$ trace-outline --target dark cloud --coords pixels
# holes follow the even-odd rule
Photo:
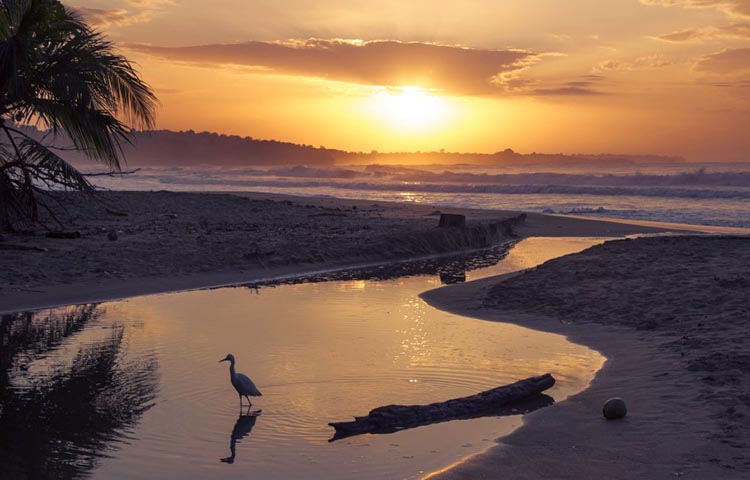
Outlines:
[[[750,18],[750,0],[641,0],[641,3],[648,5],[658,5],[666,7],[678,5],[690,8],[714,8],[720,10],[730,16],[742,18]]]
[[[719,74],[735,74],[750,71],[750,48],[740,48],[738,49],[726,49],[717,53],[707,55],[698,60],[693,69],[700,72]]]
[[[733,24],[720,26],[712,26],[701,28],[682,30],[659,36],[658,39],[676,43],[683,42],[700,41],[725,38],[750,39],[750,23],[737,23]]]
[[[585,88],[594,85],[594,82],[590,81],[569,81],[571,82],[567,82],[566,86],[570,87]]]
[[[360,84],[390,86],[419,86],[438,89],[452,94],[483,95],[503,92],[503,84],[507,76],[516,74],[539,60],[540,55],[529,51],[509,49],[496,50],[468,48],[427,43],[388,41],[350,41],[334,39],[310,39],[304,41],[272,42],[253,41],[237,44],[221,44],[180,47],[166,47],[142,45],[127,45],[132,49],[173,61],[187,62],[204,65],[234,65],[258,68],[271,72],[316,77]]]
[[[581,78],[588,81],[595,82],[603,81],[607,78],[606,77],[602,75],[592,74],[584,74],[586,75],[581,75],[580,78]]]
[[[590,82],[569,82],[561,87],[542,88],[536,89],[529,93],[536,96],[589,96],[604,95],[607,93],[589,88]]]

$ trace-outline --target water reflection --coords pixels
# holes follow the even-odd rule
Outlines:
[[[157,478],[286,479],[415,478],[481,450],[522,423],[519,416],[445,422],[385,435],[356,436],[341,442],[327,443],[332,433],[326,423],[385,404],[423,404],[470,394],[549,371],[559,382],[547,393],[559,401],[584,388],[604,361],[597,353],[558,337],[510,325],[483,322],[435,310],[424,303],[417,295],[440,284],[436,277],[403,277],[387,281],[367,280],[304,284],[265,289],[262,296],[243,288],[188,292],[141,297],[109,303],[2,317],[0,324],[0,478]],[[235,351],[264,392],[264,419],[240,418],[224,375],[218,374],[216,360],[227,351]],[[545,245],[524,239],[494,268],[466,272],[467,280],[533,266],[552,256]],[[565,243],[569,247],[554,249],[554,257],[587,247]],[[159,384],[156,398],[157,353]]]
[[[240,414],[235,424],[230,436],[230,449],[231,455],[220,459],[223,463],[233,464],[236,457],[236,443],[250,434],[257,420],[261,413],[261,409],[247,414]]]
[[[448,285],[458,283],[462,283],[466,281],[466,271],[460,270],[458,271],[448,271],[440,272],[439,277],[442,285]]]
[[[123,325],[98,323],[104,311],[95,305],[86,305],[71,308],[54,310],[46,314],[26,313],[3,315],[0,319],[0,459],[4,478],[50,478],[57,479],[80,478],[95,469],[99,458],[104,457],[137,422],[141,415],[152,405],[157,385],[157,361],[153,355],[142,356],[136,361],[128,361],[123,352]]]
[[[517,243],[517,239],[512,239],[502,244],[491,247],[453,255],[444,255],[416,260],[366,267],[320,273],[276,280],[248,283],[243,286],[254,290],[257,294],[259,288],[269,286],[324,282],[331,281],[347,281],[358,282],[391,280],[409,276],[424,275],[438,275],[442,284],[452,284],[466,281],[466,272],[487,268],[495,265],[506,257],[513,246]]]

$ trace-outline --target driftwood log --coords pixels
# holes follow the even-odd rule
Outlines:
[[[554,400],[550,397],[541,393],[555,385],[555,380],[550,373],[521,380],[512,384],[491,389],[474,395],[426,405],[389,405],[373,409],[367,416],[355,417],[354,421],[329,423],[335,430],[335,436],[328,441],[333,441],[352,436],[367,433],[390,433],[400,430],[453,420],[476,418],[486,416],[501,416],[525,413],[553,404]]]

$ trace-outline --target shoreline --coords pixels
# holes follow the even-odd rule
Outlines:
[[[564,335],[568,340],[599,351],[608,359],[587,389],[563,402],[524,416],[522,426],[482,453],[464,459],[424,478],[435,480],[475,478],[562,479],[595,478],[629,479],[634,478],[744,478],[750,468],[750,459],[745,453],[748,439],[742,427],[747,405],[743,406],[743,392],[747,392],[744,364],[738,362],[733,371],[711,366],[717,354],[742,347],[732,346],[742,329],[742,325],[721,324],[723,311],[705,321],[714,329],[707,333],[701,322],[686,327],[681,320],[675,328],[657,322],[634,326],[611,320],[626,307],[614,301],[609,309],[596,306],[586,311],[565,309],[569,306],[593,304],[589,298],[568,300],[568,293],[549,292],[549,302],[542,308],[523,305],[537,300],[540,291],[557,289],[554,278],[559,278],[589,262],[615,261],[604,254],[590,261],[591,250],[611,250],[620,246],[604,245],[580,253],[556,259],[534,269],[435,289],[420,295],[431,307],[480,320],[510,323],[537,330]],[[605,399],[622,396],[628,404],[628,416],[622,421],[606,421],[600,413]],[[511,297],[531,282],[540,286],[521,300],[495,304],[489,303],[508,289]],[[623,296],[623,303],[638,303],[632,293],[624,292],[599,295],[603,305],[608,297]],[[585,289],[610,267],[594,267]],[[645,251],[635,240],[622,244],[641,254]],[[742,312],[742,297],[726,307]],[[738,238],[746,252],[750,239]],[[543,285],[538,284],[541,277],[551,279]],[[652,239],[657,246],[668,239]],[[698,241],[712,240],[708,237],[691,239]],[[690,237],[673,237],[679,242]],[[560,283],[571,282],[566,276]],[[690,274],[703,278],[691,269]],[[662,282],[675,282],[671,277]]]
[[[523,417],[523,426],[497,441],[501,444],[427,476],[436,479],[459,479],[506,474],[516,478],[584,478],[593,474],[625,479],[637,475],[647,479],[694,473],[699,478],[734,478],[722,452],[704,442],[706,432],[720,436],[708,411],[691,411],[688,400],[680,398],[680,387],[702,381],[694,372],[672,372],[673,364],[680,359],[661,348],[667,334],[662,332],[658,338],[626,327],[587,324],[573,325],[551,316],[500,313],[482,306],[480,300],[492,285],[524,273],[518,272],[423,292],[421,296],[433,307],[472,318],[513,323],[533,329],[564,335],[570,340],[601,352],[608,360],[587,389],[564,402]],[[137,296],[234,286],[255,282],[291,279],[318,274],[450,256],[471,251],[465,249],[418,257],[386,258],[356,263],[326,261],[308,265],[296,264],[277,265],[269,268],[108,279],[94,277],[81,281],[43,286],[39,290],[0,295],[0,313],[42,309],[71,304],[118,300]],[[529,213],[524,224],[512,228],[517,238],[544,237],[625,237],[631,235],[662,235],[672,233],[727,233],[723,227],[661,224],[650,222],[642,225],[621,220],[605,220]],[[297,202],[303,209],[319,200],[317,207],[340,212],[344,207],[373,205],[367,201],[248,194],[252,198],[288,205]],[[379,203],[379,207],[400,222],[428,217],[429,223],[435,223],[432,206]],[[599,411],[602,401],[611,396],[625,396],[632,413],[623,423],[604,422]],[[466,212],[479,222],[511,218],[516,212],[445,209],[453,213]],[[638,409],[652,400],[656,393],[669,405],[646,414]],[[674,452],[673,443],[689,444],[683,451]],[[559,465],[566,465],[571,474],[560,476]],[[590,464],[600,469],[593,473],[579,466]],[[679,335],[671,335],[670,341],[679,341]],[[191,194],[203,198],[214,194]],[[700,432],[695,432],[695,424],[702,426]],[[571,464],[571,454],[576,458],[575,465]],[[664,459],[656,465],[653,458]],[[690,422],[684,419],[689,410]],[[689,459],[701,459],[697,464]]]
[[[438,260],[464,255],[479,254],[497,247],[490,247],[480,249],[464,250],[397,260],[386,260],[367,263],[335,265],[316,269],[315,266],[301,269],[297,266],[266,271],[244,272],[234,272],[230,271],[179,277],[180,276],[137,279],[131,282],[124,283],[120,281],[102,282],[95,284],[79,285],[75,284],[59,288],[52,287],[47,292],[29,292],[34,296],[43,293],[49,298],[48,303],[40,303],[33,298],[28,305],[16,302],[20,307],[4,310],[5,303],[0,299],[0,315],[5,314],[56,308],[77,304],[97,303],[122,300],[135,297],[201,290],[208,290],[260,285],[271,285],[328,274],[333,274],[352,271],[368,271],[384,266],[392,266],[428,260]],[[79,288],[86,288],[88,292],[77,295],[70,292]],[[22,295],[15,298],[24,298]]]
[[[102,205],[74,204],[71,208],[77,217],[73,228],[81,230],[83,237],[76,239],[49,239],[39,235],[5,239],[0,246],[17,243],[45,250],[32,252],[9,250],[0,259],[0,312],[4,313],[178,291],[221,287],[279,278],[407,261],[438,255],[452,255],[491,246],[483,243],[503,238],[505,225],[520,213],[515,212],[437,207],[428,205],[252,193],[227,194],[156,192],[112,192]],[[665,229],[651,226],[529,213],[523,225],[511,226],[513,233],[522,236],[618,236],[665,233]],[[445,229],[437,229],[437,210],[467,215],[467,228],[447,233]],[[130,216],[112,216],[104,208],[127,208]],[[223,218],[210,224],[206,218],[222,207]],[[118,241],[107,241],[107,231],[118,231]]]

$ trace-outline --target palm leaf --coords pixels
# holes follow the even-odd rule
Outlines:
[[[31,165],[31,169],[37,171],[37,176],[40,180],[50,182],[60,186],[86,192],[93,192],[94,188],[86,178],[73,166],[48,147],[30,138],[24,138],[19,144],[19,149],[22,153],[26,161]]]
[[[119,170],[123,156],[123,144],[131,142],[131,127],[153,128],[157,100],[152,90],[139,76],[133,65],[115,49],[112,43],[86,25],[79,16],[56,0],[0,0],[0,126],[5,129],[9,139],[14,141],[7,128],[9,121],[36,125],[52,132],[56,138],[66,140],[91,159],[101,162],[114,170]],[[92,185],[73,167],[47,145],[12,128],[21,141],[11,149],[0,146],[0,189],[0,212],[4,217],[2,227],[6,227],[9,215],[30,202],[26,211],[36,216],[35,192],[41,185],[49,189],[60,187],[92,192]]]

